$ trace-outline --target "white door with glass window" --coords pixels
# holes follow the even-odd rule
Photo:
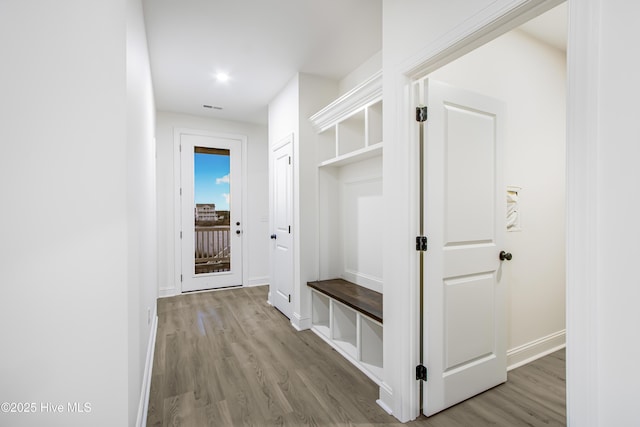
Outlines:
[[[271,168],[272,180],[271,199],[272,219],[271,250],[272,258],[270,292],[270,303],[290,319],[292,315],[293,271],[293,236],[292,232],[293,202],[293,178],[292,149],[293,143],[291,138],[274,149],[271,154]]]
[[[505,106],[501,101],[434,81],[425,81],[424,99],[428,109],[428,118],[425,124],[425,231],[429,241],[425,255],[424,330],[424,363],[428,370],[428,380],[424,383],[423,412],[428,416],[506,381],[506,285],[501,273],[500,252],[504,250],[506,211],[506,191],[503,181],[503,134]]]
[[[242,179],[241,167],[242,139],[180,133],[181,202],[181,232],[180,230],[182,292],[211,289],[242,285],[242,258],[243,228],[241,206]]]

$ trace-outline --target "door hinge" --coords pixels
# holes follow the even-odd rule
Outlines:
[[[180,239],[184,238],[183,237],[183,234],[181,230],[180,232]]]
[[[420,106],[416,107],[416,121],[419,122],[423,122],[427,121],[428,111],[426,110],[428,110],[427,106]]]
[[[181,197],[182,195],[182,188],[180,188],[179,193]]]
[[[291,234],[291,227],[289,224],[288,229],[288,233]]]
[[[288,159],[288,164],[291,165],[291,156],[289,156]]]
[[[291,300],[291,296],[289,293],[288,297],[288,301],[290,304]]]
[[[183,282],[183,276],[181,273],[180,277],[180,281]]]
[[[425,236],[416,236],[416,250],[419,251],[427,251],[428,242],[428,238]]]
[[[421,380],[426,382],[427,380],[427,368],[423,365],[420,365],[416,366],[416,380]]]

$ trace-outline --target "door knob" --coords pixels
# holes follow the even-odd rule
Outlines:
[[[241,234],[241,230],[236,230],[236,234],[239,235]]]
[[[275,234],[273,234],[269,237],[272,239],[277,239],[277,235]]]
[[[500,260],[504,261],[505,260],[509,261],[510,260],[512,259],[512,254],[504,251],[501,251],[499,255]]]

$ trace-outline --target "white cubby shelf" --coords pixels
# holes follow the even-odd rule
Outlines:
[[[377,384],[381,385],[383,369],[383,351],[382,298],[382,294],[341,279],[310,282],[312,302],[312,330]]]
[[[318,133],[318,167],[335,166],[340,166],[382,154],[382,73],[378,72],[352,90],[346,93],[312,116],[310,120]]]

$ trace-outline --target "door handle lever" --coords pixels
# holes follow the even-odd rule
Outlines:
[[[276,234],[272,234],[270,237],[270,238],[275,240],[276,238],[277,240],[277,236]]]

